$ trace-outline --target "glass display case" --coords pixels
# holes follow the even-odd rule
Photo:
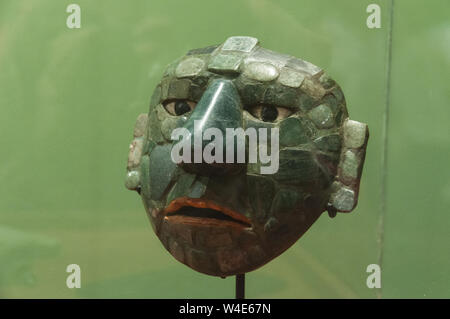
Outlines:
[[[0,143],[2,147],[0,199],[0,298],[233,298],[234,279],[206,276],[178,263],[166,250],[153,233],[141,201],[123,186],[128,148],[137,114],[148,112],[150,97],[167,65],[192,49],[220,43],[231,36],[250,36],[259,39],[265,48],[301,58],[323,68],[341,86],[351,118],[369,124],[370,135],[360,187],[358,205],[352,213],[329,218],[326,213],[285,253],[246,276],[246,298],[450,298],[450,256],[448,248],[450,240],[450,171],[447,166],[450,155],[450,92],[448,88],[450,65],[450,2],[446,0],[419,1],[287,0],[206,1],[140,0],[127,2],[75,0],[76,8],[63,1],[3,0],[0,5]],[[73,271],[79,271],[81,287],[70,287],[68,280]],[[377,270],[381,277],[380,285],[370,285]]]

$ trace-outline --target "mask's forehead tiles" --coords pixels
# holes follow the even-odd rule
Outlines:
[[[169,98],[186,98],[194,100],[198,100],[212,77],[237,77],[237,85],[245,91],[240,90],[244,100],[250,104],[259,103],[266,103],[295,108],[301,108],[308,104],[318,105],[319,101],[324,98],[328,90],[321,80],[325,74],[321,68],[311,63],[287,54],[280,53],[261,47],[258,40],[254,37],[234,36],[227,39],[223,44],[190,50],[187,54],[176,61],[168,67],[161,82],[162,94],[162,100]],[[256,94],[255,99],[249,98],[255,94],[248,94],[249,89]],[[260,97],[256,96],[259,91],[262,93]]]
[[[279,69],[283,67],[287,62],[292,57],[288,55],[276,52],[260,47],[259,47],[251,53],[245,60],[245,64],[256,63],[268,63],[273,65]]]
[[[279,53],[259,47],[246,58],[244,62],[244,74],[253,79],[262,82],[276,80],[277,83],[289,88],[299,88],[316,100],[320,100],[324,95],[325,91],[318,79],[324,72],[321,68],[301,59],[284,54]]]
[[[324,72],[321,68],[309,62],[286,54],[280,53],[267,49],[261,47],[257,47],[245,60],[245,64],[255,63],[257,62],[264,63],[268,63],[273,65],[279,70],[285,68],[294,71],[299,72],[311,77],[317,77]]]

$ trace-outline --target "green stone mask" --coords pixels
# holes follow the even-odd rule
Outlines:
[[[325,210],[333,217],[339,212],[349,212],[355,209],[368,137],[368,125],[349,120],[343,93],[339,86],[318,67],[306,61],[262,48],[257,39],[250,37],[230,37],[223,44],[189,51],[186,55],[169,65],[152,95],[149,112],[138,117],[128,159],[126,187],[140,194],[154,230],[165,247],[177,260],[202,273],[222,277],[252,271],[278,256],[299,239]],[[192,136],[203,133],[211,127],[225,133],[227,128],[279,129],[278,170],[272,174],[262,174],[262,167],[267,166],[259,158],[254,162],[248,162],[249,140],[245,141],[246,162],[231,163],[207,162],[177,163],[172,160],[171,151],[177,141],[171,138],[175,128],[184,128]],[[228,148],[224,138],[217,146],[216,152]],[[197,144],[203,150],[209,142],[204,140]]]

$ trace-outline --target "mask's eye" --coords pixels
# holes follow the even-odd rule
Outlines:
[[[249,111],[253,116],[263,121],[268,122],[274,122],[286,118],[292,114],[293,112],[289,109],[282,107],[278,107],[270,105],[257,105],[250,108]]]
[[[185,100],[173,100],[175,101],[170,101],[163,104],[167,112],[172,115],[177,116],[184,114],[193,110],[196,104],[196,103],[191,101]]]

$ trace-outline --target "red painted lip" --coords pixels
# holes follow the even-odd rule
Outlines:
[[[251,221],[245,216],[227,207],[218,204],[212,200],[183,197],[174,200],[167,206],[163,212],[164,216],[164,219],[179,223],[212,226],[231,226],[243,228],[251,228]],[[187,207],[212,209],[231,218],[233,220],[222,220],[204,217],[195,217],[179,215],[172,215],[183,207]]]

